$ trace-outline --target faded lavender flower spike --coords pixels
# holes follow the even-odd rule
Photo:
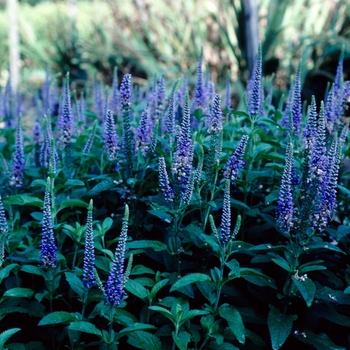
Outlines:
[[[136,139],[136,149],[141,151],[141,152],[145,157],[149,150],[149,144],[151,140],[151,129],[152,127],[148,109],[147,109],[142,112],[139,127],[137,128]]]
[[[257,57],[254,69],[254,72],[252,76],[252,89],[249,100],[248,104],[248,108],[249,112],[253,119],[259,118],[261,112],[262,106],[262,97],[261,99],[262,93],[261,83],[262,75],[262,53],[261,44],[259,44],[258,54]]]
[[[90,152],[91,148],[92,147],[96,132],[97,120],[95,120],[93,126],[92,130],[84,147],[83,151],[83,155],[85,156]]]
[[[288,236],[294,224],[294,208],[292,192],[292,167],[294,163],[293,152],[293,148],[292,144],[288,144],[286,152],[286,162],[282,177],[279,197],[276,209],[277,224]]]
[[[58,263],[57,252],[57,248],[55,244],[54,234],[53,229],[53,225],[51,213],[51,182],[50,177],[48,177],[46,187],[44,199],[43,215],[42,224],[42,236],[41,247],[40,252],[39,265],[52,268],[56,267]]]
[[[314,141],[317,134],[317,117],[316,102],[314,94],[312,97],[311,104],[309,108],[309,112],[307,124],[303,132],[303,135],[306,141],[305,148],[309,154],[312,150],[314,145]]]
[[[108,302],[114,306],[119,306],[123,300],[125,296],[124,283],[125,285],[125,272],[124,265],[125,253],[125,249],[127,237],[128,228],[129,212],[129,208],[126,204],[125,211],[122,226],[120,237],[118,243],[115,254],[115,256],[110,274],[107,280],[106,289],[105,287]]]
[[[7,224],[5,212],[3,204],[1,194],[0,197],[0,235],[6,234],[8,231],[8,226]]]
[[[174,192],[170,185],[170,184],[166,168],[166,165],[164,157],[160,157],[159,160],[159,184],[165,199],[168,202],[172,202],[174,197]]]
[[[19,115],[18,122],[16,131],[15,150],[12,168],[12,172],[10,180],[10,185],[14,187],[19,188],[23,186],[24,177],[25,173],[25,166],[24,149],[23,142],[22,123],[22,119]]]
[[[194,96],[194,100],[192,108],[192,110],[199,109],[204,109],[206,101],[205,91],[204,88],[203,73],[202,69],[203,59],[203,49],[201,49],[201,51],[198,62],[196,77],[195,91]]]
[[[86,228],[85,243],[84,259],[83,270],[83,277],[82,282],[86,288],[90,288],[94,285],[96,285],[96,280],[94,270],[94,264],[95,260],[94,249],[93,225],[92,221],[93,201],[91,198],[89,205],[88,211]]]
[[[107,153],[108,153],[110,160],[115,160],[117,156],[118,149],[117,140],[117,135],[115,130],[115,126],[113,113],[111,110],[107,110],[105,119],[104,134],[104,145]]]
[[[238,171],[246,164],[243,160],[244,155],[245,151],[249,138],[247,135],[243,135],[235,151],[227,163],[224,170],[224,177],[231,180],[231,182],[234,182],[238,176]]]
[[[208,133],[217,135],[221,132],[223,128],[222,119],[221,102],[221,98],[220,94],[215,94],[211,112],[209,117],[208,124]]]
[[[66,78],[64,84],[63,94],[62,107],[61,115],[59,116],[60,120],[60,124],[59,125],[61,128],[61,140],[64,144],[66,146],[71,142],[73,126],[73,117],[72,113],[71,100],[69,84],[69,73],[67,73]]]
[[[298,66],[295,78],[293,92],[293,97],[292,102],[291,109],[293,124],[293,129],[297,131],[298,132],[300,131],[301,119],[302,104],[301,97],[301,61]]]
[[[223,209],[221,223],[220,228],[221,232],[220,237],[220,241],[223,246],[226,246],[229,241],[231,237],[231,215],[230,194],[230,181],[227,179],[225,182],[224,196],[223,203]]]

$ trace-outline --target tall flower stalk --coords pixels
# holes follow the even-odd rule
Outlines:
[[[24,150],[23,139],[22,124],[22,120],[21,116],[19,116],[16,130],[15,149],[13,163],[12,168],[12,172],[10,180],[10,185],[17,188],[22,188],[25,174],[25,165]]]

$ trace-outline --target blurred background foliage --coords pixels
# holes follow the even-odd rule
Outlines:
[[[129,71],[137,82],[143,83],[148,76],[164,75],[166,79],[174,80],[188,70],[193,78],[201,48],[203,48],[205,66],[209,70],[213,81],[223,85],[224,79],[228,70],[232,81],[242,88],[248,79],[245,24],[246,16],[244,9],[249,0],[177,0],[111,0],[85,1],[81,0],[49,1],[21,0],[19,11],[22,88],[40,87],[44,79],[45,69],[48,64],[54,72],[71,72],[72,82],[81,87],[97,73],[98,78],[107,84],[111,83],[113,68],[117,66],[121,75]],[[350,2],[331,0],[255,0],[258,11],[256,27],[262,45],[265,75],[275,74],[275,88],[282,91],[288,89],[287,82],[301,58],[304,66],[304,93],[307,98],[318,89],[322,92],[328,81],[333,79],[341,48],[345,48],[345,77],[349,77],[350,39]],[[0,6],[0,55],[1,85],[5,85],[8,68],[7,19],[5,1]]]

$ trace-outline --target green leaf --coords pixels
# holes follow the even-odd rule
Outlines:
[[[155,216],[156,216],[162,220],[168,223],[171,223],[172,219],[172,217],[171,215],[167,213],[162,210],[155,210],[151,209],[153,210],[148,210],[149,213]]]
[[[154,298],[160,289],[164,287],[169,281],[169,279],[164,279],[158,282],[152,287],[151,292],[151,294],[150,292],[152,298]]]
[[[82,200],[76,199],[68,199],[61,202],[58,211],[57,209],[57,213],[62,210],[66,208],[73,207],[79,207],[88,208],[88,204]]]
[[[131,345],[137,348],[147,350],[161,350],[162,348],[159,338],[152,334],[148,332],[142,331],[136,331],[130,334],[127,342]]]
[[[128,242],[126,244],[126,249],[145,249],[150,248],[154,250],[155,251],[162,251],[167,250],[167,246],[163,243],[159,241],[147,240],[136,240],[138,241],[134,241]]]
[[[105,191],[109,190],[116,186],[112,180],[113,179],[107,179],[102,181],[96,185],[90,190],[86,193],[86,196],[90,198],[96,196],[102,192]]]
[[[201,316],[209,314],[209,312],[208,311],[200,310],[190,310],[185,316],[181,321],[181,323],[183,323],[197,316]]]
[[[101,338],[102,338],[102,334],[100,330],[96,328],[96,326],[89,322],[85,321],[77,321],[71,323],[68,328],[69,329],[73,330],[87,333],[95,335]]]
[[[233,345],[229,343],[223,342],[220,344],[219,344],[216,342],[211,342],[209,346],[209,349],[220,350],[240,350],[240,349]]]
[[[75,315],[68,312],[62,311],[56,311],[58,312],[53,312],[43,317],[38,324],[38,326],[48,325],[51,324],[66,323],[70,322],[75,321],[78,319]]]
[[[166,309],[162,307],[158,306],[149,306],[149,309],[155,311],[159,312],[160,313],[164,316],[167,317],[175,326],[176,321],[174,317],[169,310]]]
[[[148,268],[143,265],[134,265],[132,269],[130,275],[137,275],[142,274],[140,275],[146,274],[150,274],[154,275],[155,273],[152,269]]]
[[[46,186],[46,181],[41,179],[37,179],[33,181],[32,181],[29,187],[41,187],[45,188]]]
[[[17,194],[19,195],[15,195],[7,197],[2,199],[4,205],[30,205],[35,206],[41,208],[43,207],[43,201],[40,199],[36,197],[31,197],[30,195],[26,194]]]
[[[350,226],[342,225],[341,225],[337,228],[336,235],[336,240],[338,241],[350,234]]]
[[[34,295],[34,291],[32,289],[28,288],[23,288],[18,287],[7,290],[3,295],[3,297],[19,297],[30,298]]]
[[[69,186],[85,186],[85,183],[83,181],[76,179],[70,179],[66,181],[64,185]]]
[[[225,265],[229,267],[231,271],[230,270],[229,276],[233,276],[237,278],[241,277],[240,276],[240,269],[239,262],[237,260],[233,259],[228,262],[225,263]]]
[[[266,275],[254,269],[250,268],[240,268],[240,276],[251,283],[261,286],[268,286],[274,289],[278,289],[277,288],[274,281]]]
[[[281,314],[279,310],[270,304],[270,310],[268,316],[268,326],[271,338],[271,342],[273,350],[278,350],[284,344],[288,337],[292,329],[293,321],[298,317],[295,315],[285,315]]]
[[[43,271],[40,267],[32,265],[24,265],[20,267],[21,271],[36,275],[42,276],[45,277],[46,275],[45,271]]]
[[[20,265],[14,263],[9,265],[8,265],[1,270],[0,273],[0,283],[1,283],[3,279],[8,277],[12,269]]]
[[[345,254],[345,252],[336,246],[332,244],[327,242],[322,242],[324,243],[316,243],[310,244],[305,247],[306,251],[310,251],[317,250],[317,251],[328,250],[338,252],[344,254]]]
[[[177,281],[175,283],[171,288],[170,291],[171,292],[175,290],[179,289],[191,284],[200,282],[204,282],[211,283],[211,279],[208,275],[201,273],[192,273],[181,278]]]
[[[172,332],[172,337],[174,341],[174,342],[180,350],[186,350],[188,349],[187,344],[189,343],[190,339],[191,338],[189,333],[187,332],[182,332],[177,335],[176,336],[175,332]]]
[[[128,279],[127,283],[125,285],[125,289],[134,295],[141,299],[143,299],[147,298],[150,294],[148,290],[142,285],[136,281],[131,279]]]
[[[311,345],[318,350],[346,350],[346,348],[338,346],[325,334],[324,333],[316,334],[310,331],[306,330],[302,332],[294,332],[294,337],[302,342],[306,343]]]
[[[316,287],[315,285],[310,278],[302,276],[297,278],[296,279],[293,275],[292,277],[293,281],[303,297],[308,307],[310,307],[315,296],[316,292]]]
[[[73,291],[75,291],[81,298],[86,291],[86,290],[81,280],[74,274],[70,272],[65,272],[65,275],[68,282]]]
[[[341,192],[345,194],[349,197],[350,197],[350,190],[349,190],[346,188],[338,184],[337,187]]]
[[[116,338],[117,340],[124,336],[128,335],[135,332],[136,331],[148,330],[152,330],[156,328],[155,326],[147,324],[141,323],[134,323],[132,326],[125,328],[118,332],[118,334],[116,334]]]
[[[21,330],[21,328],[12,328],[5,331],[0,334],[0,349],[4,349],[4,346],[7,341],[12,335]]]
[[[291,269],[289,265],[286,260],[285,260],[281,257],[277,258],[272,258],[271,260],[284,269],[289,272],[291,271]]]
[[[299,267],[298,272],[299,274],[303,274],[310,271],[316,271],[324,270],[328,269],[324,266],[320,265],[309,265],[305,266],[303,265]]]
[[[231,331],[235,336],[238,341],[242,344],[246,343],[245,342],[245,329],[240,313],[235,309],[231,307],[227,304],[223,304],[219,309],[219,313],[221,317],[225,319],[228,323],[229,327]]]

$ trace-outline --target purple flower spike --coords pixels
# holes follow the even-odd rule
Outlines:
[[[293,129],[297,131],[298,132],[300,131],[301,119],[302,104],[301,97],[301,63],[299,63],[296,74],[294,84],[293,92],[293,96],[291,108],[293,125]]]
[[[94,86],[93,90],[94,98],[94,109],[95,113],[99,119],[102,119],[104,115],[104,103],[103,88],[101,83],[97,78],[95,74],[94,81]]]
[[[149,112],[146,108],[146,110],[142,112],[139,127],[137,128],[136,143],[136,149],[141,151],[141,152],[145,157],[149,150],[149,144],[151,140],[151,133],[152,125],[149,114]]]
[[[343,48],[340,56],[337,68],[336,75],[334,82],[334,89],[335,95],[338,95],[339,93],[342,89],[343,81],[343,72],[344,54],[344,48]]]
[[[117,67],[114,68],[113,77],[112,87],[111,100],[110,104],[111,106],[112,111],[113,109],[114,114],[118,115],[120,111],[120,95],[118,87],[119,82],[118,81]]]
[[[85,287],[89,289],[94,285],[96,285],[96,280],[94,270],[95,257],[94,250],[93,224],[92,221],[93,201],[91,198],[88,210],[87,222],[86,226],[85,247],[84,256],[83,273],[83,277],[82,281]]]
[[[118,148],[117,139],[117,135],[115,130],[115,126],[113,113],[111,110],[107,110],[105,119],[104,134],[104,145],[107,153],[108,153],[110,160],[115,160],[117,156]]]
[[[327,123],[328,128],[330,131],[331,132],[333,128],[333,125],[335,121],[335,99],[334,88],[334,84],[332,84],[332,86],[329,92],[328,91],[327,99],[325,105],[325,107],[324,116]]]
[[[202,109],[202,111],[205,107],[206,101],[205,91],[204,88],[203,73],[202,69],[203,59],[203,49],[201,49],[201,51],[198,62],[196,77],[195,91],[194,96],[194,100],[192,108],[192,110],[198,109]]]
[[[222,131],[223,127],[222,119],[221,102],[221,96],[217,93],[214,98],[211,112],[209,117],[208,124],[208,133],[218,135]]]
[[[166,168],[166,165],[164,157],[160,157],[159,160],[159,184],[165,199],[168,202],[172,202],[174,197],[174,192],[170,185],[170,184]]]
[[[124,283],[125,285],[125,272],[124,268],[125,250],[128,229],[129,211],[128,205],[125,205],[125,211],[122,226],[120,237],[118,243],[115,254],[115,256],[110,274],[107,280],[106,287],[106,293],[108,301],[111,305],[115,306],[119,306],[123,300],[125,296]]]
[[[250,114],[253,119],[257,119],[260,116],[262,107],[262,90],[261,86],[262,72],[262,53],[261,44],[259,44],[258,54],[257,57],[254,69],[254,72],[252,76],[252,86],[250,94],[248,105],[248,109]]]
[[[69,84],[69,73],[67,73],[66,78],[64,84],[63,92],[62,109],[61,113],[63,113],[59,116],[60,120],[60,121],[59,125],[61,129],[61,140],[64,144],[66,146],[71,142],[73,126],[73,117],[72,113],[71,100]]]
[[[175,101],[175,93],[178,82],[178,80],[174,85],[171,92],[169,100],[169,105],[166,114],[163,127],[163,131],[169,135],[173,135],[175,132],[175,106],[176,108]]]
[[[185,102],[183,112],[183,118],[181,126],[180,134],[178,138],[178,142],[173,163],[172,170],[174,177],[180,186],[182,193],[185,193],[187,185],[189,181],[192,169],[193,147],[192,140],[190,134],[190,116],[189,103],[188,92],[185,97]]]
[[[293,149],[292,144],[288,144],[286,152],[286,162],[282,177],[279,197],[276,209],[277,225],[283,230],[285,234],[289,235],[291,230],[294,225],[294,208],[292,192],[292,167],[294,163],[293,153]]]
[[[48,176],[46,187],[44,199],[43,215],[42,226],[42,236],[41,247],[40,252],[39,265],[52,268],[56,267],[58,263],[57,252],[57,248],[55,244],[54,234],[53,229],[53,225],[51,213],[51,182]]]
[[[244,155],[245,151],[248,141],[249,137],[245,134],[240,141],[235,151],[228,161],[224,170],[224,176],[226,179],[230,179],[232,183],[236,180],[238,176],[238,171],[246,164],[243,160]]]
[[[231,237],[231,214],[230,193],[230,181],[226,179],[225,184],[224,194],[223,205],[223,209],[221,223],[220,228],[221,232],[220,237],[221,245],[226,246],[229,241]]]
[[[21,115],[18,119],[18,123],[16,131],[15,150],[13,163],[12,168],[12,174],[10,180],[10,185],[19,188],[23,186],[24,177],[25,171],[25,165],[24,150],[23,141],[22,124],[22,120]]]
[[[311,104],[309,110],[309,114],[307,124],[304,130],[303,135],[306,141],[306,147],[308,150],[312,150],[313,146],[314,140],[317,134],[317,117],[316,102],[314,94],[312,97]]]
[[[0,236],[5,235],[8,231],[8,226],[7,224],[5,212],[1,196],[0,194]],[[1,241],[1,236],[0,239]]]

